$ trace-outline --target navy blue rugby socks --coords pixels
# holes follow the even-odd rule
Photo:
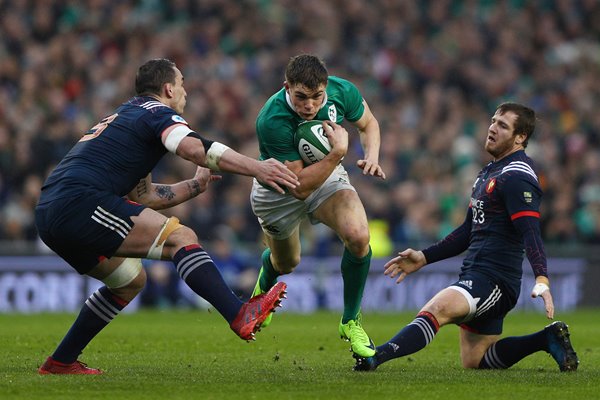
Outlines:
[[[230,323],[234,320],[242,306],[243,302],[237,297],[226,283],[218,269],[211,258],[199,244],[182,247],[173,257],[173,261],[179,274],[184,281],[194,292],[202,297],[207,301]]]
[[[83,350],[92,339],[107,325],[112,321],[128,303],[128,302],[115,295],[105,286],[103,286],[94,292],[85,302],[77,318],[64,338],[55,351],[52,356],[53,360],[68,364],[75,362]]]

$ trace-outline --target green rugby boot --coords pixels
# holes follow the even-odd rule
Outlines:
[[[340,321],[339,328],[339,333],[341,338],[350,342],[351,346],[351,351],[356,355],[363,358],[366,358],[374,356],[376,352],[374,344],[362,327],[360,320],[360,314],[356,320],[351,320],[344,324]]]
[[[266,291],[261,289],[260,284],[261,279],[263,272],[263,268],[261,265],[255,287],[252,293],[252,297],[257,296],[261,294],[266,293]],[[260,328],[266,328],[271,323],[273,315],[272,311],[265,319],[262,323]]]

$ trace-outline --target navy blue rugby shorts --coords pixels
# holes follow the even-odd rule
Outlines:
[[[471,311],[468,317],[463,322],[459,324],[462,328],[478,334],[491,335],[498,335],[502,333],[504,319],[508,312],[513,309],[517,302],[519,293],[514,291],[514,287],[508,286],[503,282],[492,278],[484,274],[468,271],[460,274],[459,279],[450,286],[462,292],[469,301],[471,305]]]
[[[35,219],[39,234],[44,243],[71,265],[79,274],[85,274],[103,260],[112,257],[129,233],[133,227],[132,216],[137,216],[144,210],[145,206],[107,192],[87,192],[75,198],[65,198],[55,200],[48,204],[38,205],[35,211]]]

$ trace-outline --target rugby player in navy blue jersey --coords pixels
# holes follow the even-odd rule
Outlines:
[[[172,260],[179,274],[189,287],[213,305],[229,323],[232,330],[243,339],[251,341],[264,320],[285,295],[285,283],[244,303],[229,288],[208,254],[200,245],[196,234],[174,217],[167,217],[155,210],[171,207],[194,197],[206,190],[208,183],[221,178],[211,174],[211,170],[251,176],[280,192],[284,192],[283,187],[294,189],[298,183],[297,178],[285,165],[273,159],[259,161],[245,156],[218,142],[214,142],[195,133],[180,115],[186,104],[186,93],[181,72],[171,60],[154,58],[138,68],[135,83],[136,96],[130,99],[88,131],[63,159],[44,183],[35,216],[40,238],[80,273],[101,280],[104,284],[86,300],[76,320],[55,351],[38,370],[40,374],[101,374],[101,370],[88,367],[77,359],[85,347],[145,286],[146,276],[140,258]],[[168,151],[198,165],[194,179],[171,185],[152,184],[151,171]]]
[[[443,239],[422,251],[407,249],[385,264],[385,274],[401,282],[410,274],[431,263],[467,252],[457,281],[439,292],[420,310],[415,319],[386,343],[377,347],[375,356],[365,358],[356,356],[356,371],[369,371],[390,360],[417,352],[432,341],[441,326],[454,323],[460,326],[461,361],[464,368],[499,369],[508,368],[527,356],[538,351],[545,351],[551,354],[562,371],[576,371],[579,362],[571,343],[567,324],[557,321],[530,335],[500,339],[505,316],[516,304],[520,292],[524,249],[536,279],[530,296],[543,298],[547,318],[553,319],[554,307],[547,273],[546,258],[539,227],[539,210],[542,192],[531,160],[524,151],[535,127],[535,112],[528,107],[514,103],[504,103],[499,106],[493,116],[487,134],[484,148],[494,159],[482,169],[475,180],[465,222]]]

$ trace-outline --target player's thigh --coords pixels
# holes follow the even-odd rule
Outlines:
[[[461,327],[460,332],[460,343],[461,361],[464,368],[478,368],[480,362],[488,348],[500,338],[500,335],[484,335],[475,333]]]
[[[267,237],[283,242],[282,247],[286,248],[285,242],[292,236],[306,216],[308,207],[307,203],[288,195],[285,196],[265,188],[254,179],[251,196],[251,204],[253,212],[257,217],[263,231]]]
[[[368,238],[368,221],[364,207],[357,193],[353,190],[345,189],[337,191],[322,203],[312,214],[313,217],[331,228],[340,235],[342,239],[365,234]]]
[[[297,225],[290,236],[286,238],[280,239],[273,237],[266,233],[265,234],[265,241],[267,245],[271,250],[271,255],[275,268],[282,273],[289,273],[300,263],[301,253],[301,244],[299,234],[299,225]]]
[[[141,257],[146,256],[152,244],[167,220],[167,217],[150,208],[146,208],[138,215],[131,218],[134,224],[131,230],[114,255],[126,257],[132,256]]]
[[[53,250],[63,258],[81,274],[86,274],[93,268],[105,260],[113,257],[118,249],[134,228],[134,219],[144,211],[145,207],[139,204],[126,201],[122,197],[106,192],[91,191],[82,193],[79,197],[60,199],[36,209],[36,221],[42,240]]]
[[[433,314],[441,326],[451,323],[456,323],[464,319],[469,314],[470,306],[464,295],[457,291],[450,288],[445,288],[440,291],[423,306],[421,310]]]
[[[472,271],[461,272],[458,280],[449,287],[462,294],[470,305],[470,309],[469,313],[464,320],[460,321],[461,326],[473,332],[483,335],[498,335],[502,333],[503,322],[506,315],[515,305],[518,297],[518,289],[507,285],[497,278],[495,279],[483,274]]]
[[[102,281],[114,272],[127,258],[122,257],[114,256],[101,262],[89,271],[86,275]]]
[[[198,243],[198,239],[195,233],[189,228],[180,224],[178,219],[174,217],[168,217],[151,209],[146,208],[137,216],[132,218],[134,226],[127,237],[117,251],[115,255],[122,256],[135,256],[156,259],[168,259],[172,258],[173,254],[182,247],[188,245]],[[151,247],[155,250],[150,251]]]
[[[363,205],[355,189],[351,184],[347,172],[340,164],[332,173],[323,184],[308,197],[305,202],[308,206],[308,212],[311,223],[321,222],[333,229],[343,240],[360,235],[366,235],[368,238],[368,223],[366,213]]]

